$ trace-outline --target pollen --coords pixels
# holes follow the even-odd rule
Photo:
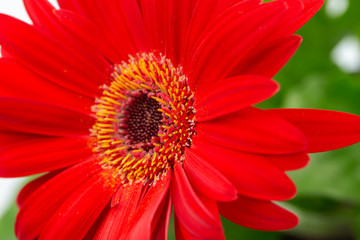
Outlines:
[[[182,164],[185,149],[191,145],[191,139],[195,132],[195,123],[194,119],[195,109],[193,108],[194,94],[188,86],[188,80],[181,67],[174,67],[170,60],[160,55],[142,53],[135,56],[131,56],[129,62],[115,65],[110,84],[102,86],[103,91],[102,96],[98,99],[92,109],[96,117],[96,122],[91,130],[92,140],[90,145],[103,167],[115,169],[116,174],[119,174],[123,184],[129,184],[140,181],[151,185],[164,175],[168,169],[173,167],[176,161]]]

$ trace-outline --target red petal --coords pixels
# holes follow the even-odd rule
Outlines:
[[[174,179],[171,184],[171,194],[174,204],[174,210],[181,223],[190,233],[190,234],[200,238],[209,238],[222,235],[222,230],[221,225],[218,221],[218,216],[215,216],[211,210],[207,208],[206,203],[202,201],[193,189],[184,171],[180,165],[175,161],[174,174]]]
[[[94,50],[98,51],[105,57],[113,62],[120,62],[123,60],[113,50],[109,42],[105,39],[104,39],[102,31],[92,22],[86,18],[79,14],[70,11],[64,10],[57,10],[53,13],[59,18],[59,20],[63,26],[72,36],[77,38],[80,42],[87,44],[93,48]]]
[[[284,30],[281,34],[292,34],[295,32],[302,26],[317,13],[319,9],[320,9],[324,2],[324,0],[302,0],[300,1],[304,4],[304,8],[302,12],[291,24],[288,28]],[[289,4],[291,4],[290,1]]]
[[[225,79],[222,83],[220,87],[218,83],[211,83],[201,88],[196,94],[196,99],[194,105],[196,112],[196,121],[200,122],[216,118],[223,115],[240,110],[267,99],[275,94],[279,88],[278,84],[270,79],[259,76],[252,76],[241,76]]]
[[[183,58],[183,62],[187,65],[191,57],[190,53],[192,48],[199,45],[195,44],[201,35],[214,17],[215,13],[218,8],[217,6],[218,2],[223,2],[224,0],[221,1],[217,0],[202,0],[197,2],[192,15],[191,20],[188,27],[188,31],[186,36],[185,47],[181,52]]]
[[[219,0],[217,6],[217,14],[224,12],[230,9],[236,5],[245,4],[245,6],[250,5],[252,8],[263,3],[263,1],[261,0],[223,0]],[[243,11],[247,11],[250,9],[246,8],[243,8]]]
[[[66,167],[84,160],[91,156],[93,154],[88,147],[87,139],[83,138],[65,138],[61,137],[57,138],[41,138],[25,141],[14,145],[1,152],[0,165],[0,177],[14,177],[25,176],[54,170]]]
[[[295,21],[302,13],[304,9],[304,5],[302,1],[303,0],[278,0],[284,2],[284,3],[287,7],[286,12],[281,21],[277,27],[268,37],[268,41],[270,41],[274,39],[279,39],[277,38],[281,37],[293,34],[295,32],[288,32],[287,30],[293,25]]]
[[[139,182],[135,184],[124,186],[123,188],[122,185],[113,197],[110,210],[108,212],[99,226],[96,234],[94,239],[120,239],[123,234],[125,229],[131,218],[134,214],[138,206],[143,188],[143,182]]]
[[[186,45],[186,49],[183,54],[185,54],[184,61],[184,68],[190,70],[189,65],[194,54],[198,49],[206,38],[208,34],[212,32],[215,26],[219,25],[219,23],[226,25],[229,24],[233,24],[238,18],[235,17],[233,21],[226,22],[232,14],[236,14],[247,12],[251,10],[260,5],[261,0],[242,1],[222,0],[217,0],[217,4],[213,1],[209,0],[203,0],[197,2],[197,9],[195,9],[189,27],[188,37]],[[222,28],[220,27],[218,31],[221,31]],[[213,8],[213,11],[210,9]],[[210,40],[210,38],[206,40]]]
[[[38,27],[42,27],[49,31],[53,30],[52,27],[54,24],[52,17],[53,11],[55,8],[46,0],[23,0],[24,4],[25,7],[28,14],[31,19],[34,26]]]
[[[42,102],[50,103],[59,106],[85,113],[91,113],[91,107],[94,103],[94,99],[71,91],[36,75],[36,74],[25,68],[12,59],[8,59],[0,58],[0,80],[1,86],[0,91],[0,95],[17,98],[26,99]]]
[[[30,134],[20,133],[14,132],[10,132],[0,131],[0,153],[1,151],[13,146],[15,144],[17,144],[24,141],[41,137],[41,136]]]
[[[125,24],[130,32],[131,35],[137,46],[138,51],[148,51],[153,50],[150,46],[148,36],[146,32],[143,17],[139,4],[137,4],[141,1],[116,0],[114,2],[118,7],[118,11],[120,11],[121,15],[124,19]],[[99,1],[102,2],[104,1]]]
[[[65,21],[66,28],[71,29],[71,32],[78,36],[86,42],[91,41],[98,50],[99,47],[105,55],[114,62],[120,62],[127,59],[127,54],[136,52],[133,45],[136,44],[137,52],[150,51],[149,42],[145,29],[140,9],[138,5],[137,1],[131,1],[119,0],[111,1],[94,1],[90,4],[86,1],[80,1],[77,3],[69,3],[66,1],[60,1],[60,5],[69,5],[64,8],[75,10],[78,12],[82,12],[89,19],[93,21],[91,22],[84,18],[82,18],[78,15],[67,11],[60,11],[60,18]],[[120,54],[115,51],[118,47]],[[77,5],[79,6],[71,6],[72,4]],[[116,25],[112,24],[116,21]],[[121,44],[117,43],[121,40]]]
[[[187,0],[180,1],[172,0],[163,0],[159,1],[155,0],[141,0],[140,2],[145,26],[152,43],[153,48],[167,55],[175,66],[179,64],[181,60],[182,54],[184,54],[185,41],[188,31],[188,27],[197,1]]]
[[[97,0],[97,6],[93,4],[94,7],[89,6],[88,1],[82,1],[85,3],[81,3],[89,9],[92,8],[91,13],[91,19],[104,29],[104,33],[110,37],[115,47],[126,54],[135,54],[144,51],[151,51],[151,48],[146,48],[148,43],[144,25],[140,14],[140,10],[138,6],[138,1],[128,1],[124,2],[124,0],[109,0],[104,2],[103,0]],[[138,26],[134,29],[132,25]],[[122,44],[117,44],[120,40]],[[122,45],[120,50],[119,45]],[[126,55],[126,60],[129,58]]]
[[[196,237],[190,234],[188,230],[184,227],[175,215],[174,218],[175,232],[175,236],[176,240],[202,240],[204,239],[200,237]]]
[[[100,92],[99,87],[103,82],[107,75],[99,69],[87,64],[78,53],[77,51],[66,46],[59,41],[51,37],[39,30],[16,19],[6,15],[0,14],[0,33],[0,44],[15,58],[21,63],[28,67],[40,75],[60,85],[88,96],[95,96]]]
[[[94,240],[96,239],[95,236],[97,232],[100,227],[102,222],[106,216],[110,209],[110,205],[108,204],[107,204],[100,215],[90,228],[87,233],[83,238],[83,239],[90,240]],[[107,240],[106,238],[102,238],[102,240]]]
[[[77,165],[59,174],[47,182],[30,196],[22,205],[16,220],[15,228],[16,236],[20,239],[35,239],[40,233],[45,225],[66,199],[87,180],[102,169],[99,164],[95,163],[92,159],[83,163]]]
[[[189,26],[197,1],[189,0],[184,0],[180,1],[172,0],[170,15],[171,16],[170,20],[169,31],[173,41],[169,44],[170,52],[174,51],[176,53],[173,57],[174,64],[176,65],[180,63],[184,54],[185,46],[185,42],[188,31]]]
[[[239,62],[230,75],[234,76],[242,74],[255,74],[260,75],[271,78],[282,68],[293,55],[300,45],[302,38],[299,36],[291,36],[293,35],[283,37],[269,43],[250,53]],[[224,82],[222,80],[221,84]]]
[[[304,167],[309,163],[310,159],[310,157],[305,153],[297,153],[299,154],[281,155],[264,155],[264,157],[268,160],[274,165],[285,171],[299,169]]]
[[[128,230],[129,234],[124,234],[122,239],[150,239],[152,232],[154,225],[155,227],[154,219],[155,215],[159,210],[161,213],[161,203],[165,201],[164,199],[167,195],[170,184],[171,175],[169,170],[164,177],[157,181],[155,185],[151,186],[149,190],[146,194],[135,214],[128,225]]]
[[[146,43],[146,39],[138,39],[137,36],[142,35],[133,32],[143,30],[139,27],[138,29],[132,29],[127,26],[127,22],[125,19],[124,11],[128,12],[129,11],[133,13],[132,18],[138,17],[134,13],[136,10],[134,9],[137,4],[135,0],[134,2],[133,9],[122,9],[118,0],[109,0],[105,1],[101,0],[96,0],[86,1],[82,0],[71,3],[75,7],[77,12],[96,24],[97,26],[102,32],[101,36],[107,40],[105,41],[110,43],[112,49],[119,55],[118,59],[128,60],[128,54],[135,54],[142,50],[141,46]]]
[[[288,121],[298,128],[305,135],[308,140],[308,147],[306,151],[311,153],[314,152],[319,152],[328,151],[348,146],[356,143],[360,141],[360,117],[355,115],[340,112],[324,110],[306,109],[273,109],[266,112],[279,116]]]
[[[51,172],[46,174],[33,180],[25,185],[21,190],[18,195],[17,200],[17,204],[20,208],[26,200],[37,190],[49,180],[51,179],[58,174],[59,174],[60,171],[53,171]]]
[[[2,47],[0,47],[0,51],[2,58],[12,59],[13,58],[9,52],[7,50]]]
[[[300,131],[292,125],[282,119],[259,109],[250,107],[221,117],[210,121],[198,123],[195,129],[198,136],[202,138],[207,139],[212,142],[223,146],[233,148],[242,151],[269,154],[290,154],[304,151],[306,147],[306,139]]]
[[[227,218],[235,223],[245,227],[265,231],[276,231],[289,229],[295,227],[298,223],[298,218],[292,213],[280,207],[269,201],[263,201],[240,196],[236,201],[227,203],[218,203],[220,213],[226,218]]]
[[[168,193],[168,197],[167,195],[164,200],[163,206],[159,207],[159,208],[156,215],[158,215],[158,219],[156,221],[154,217],[153,223],[157,223],[153,230],[151,238],[153,239],[160,240],[167,240],[168,234],[169,225],[171,214],[172,206],[172,202],[170,197],[170,193]]]
[[[197,237],[191,234],[183,225],[178,219],[176,215],[174,217],[175,232],[175,236],[176,240],[202,240],[205,238],[199,237]],[[225,236],[223,234],[222,236],[218,236],[207,238],[205,239],[209,240],[225,240]]]
[[[78,1],[68,0],[57,0],[58,3],[61,9],[65,9],[70,10],[74,12],[81,12],[79,8],[81,8],[78,5]]]
[[[109,64],[101,55],[97,54],[95,49],[86,44],[78,42],[76,38],[71,35],[64,29],[63,25],[55,15],[55,8],[46,0],[24,0],[24,4],[29,15],[33,23],[37,28],[42,29],[57,39],[61,39],[61,42],[66,46],[72,49],[76,49],[76,52],[82,54],[78,56],[82,59],[82,61],[99,70],[103,71],[111,66]]]
[[[65,201],[48,222],[41,233],[39,239],[82,239],[86,234],[108,203],[119,184],[120,180],[111,169],[108,170],[102,169],[102,171],[87,181]]]
[[[170,25],[171,17],[173,13],[172,9],[174,0],[139,0],[140,6],[142,12],[142,16],[147,34],[152,47],[153,48],[161,52],[166,53],[174,62],[175,50],[174,46],[170,45],[173,38],[170,31],[171,31]],[[175,64],[175,62],[172,63]]]
[[[225,177],[218,170],[208,163],[199,158],[188,149],[185,153],[184,168],[186,174],[190,181],[192,185],[197,191],[213,200],[222,201],[234,201],[237,197],[237,191],[233,184]]]
[[[240,194],[255,198],[266,200],[286,200],[292,198],[296,192],[296,188],[292,182],[283,171],[274,166],[264,158],[258,155],[249,154],[217,146],[218,145],[211,144],[194,136],[192,148],[187,151],[192,152],[202,159],[207,162],[220,171],[234,184]]]
[[[204,38],[196,52],[193,55],[190,66],[186,70],[191,69],[189,78],[197,81],[196,84],[190,83],[194,90],[208,84],[222,79],[227,76],[237,63],[236,59],[240,59],[253,48],[271,32],[276,27],[285,11],[285,5],[279,1],[273,1],[261,5],[252,10],[244,12],[242,8],[236,8],[214,24],[213,28]]]
[[[11,131],[19,131],[27,133],[31,133],[54,136],[79,136],[88,135],[89,131],[93,124],[94,119],[87,115],[67,109],[53,105],[32,101],[20,99],[16,99],[7,97],[0,97],[0,130]]]

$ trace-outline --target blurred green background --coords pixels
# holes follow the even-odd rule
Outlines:
[[[360,115],[360,64],[359,59],[360,51],[359,47],[360,29],[360,0],[327,0],[325,5],[316,16],[297,33],[305,39],[296,54],[275,78],[281,85],[281,90],[275,97],[261,105],[262,108],[294,107],[299,108],[318,108],[343,111]],[[298,227],[292,230],[284,232],[263,232],[246,229],[224,220],[225,232],[227,239],[234,240],[240,239],[279,240],[345,240],[360,239],[360,144],[327,153],[312,154],[312,160],[307,168],[289,173],[299,189],[296,198],[283,204],[294,212],[300,217],[300,223]],[[15,239],[13,232],[14,221],[17,210],[13,203],[0,220],[0,240],[7,240]],[[170,239],[174,239],[173,234],[173,227],[169,231]],[[340,62],[339,66],[334,62]]]

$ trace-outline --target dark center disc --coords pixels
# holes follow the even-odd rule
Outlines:
[[[162,118],[162,113],[157,110],[162,106],[154,99],[150,98],[145,94],[143,94],[135,98],[135,99],[127,109],[129,113],[128,120],[128,137],[136,143],[140,143],[141,142],[146,143],[151,141],[152,137],[157,136],[161,122]]]

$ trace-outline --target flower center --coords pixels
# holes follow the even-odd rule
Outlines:
[[[145,144],[151,141],[152,137],[157,136],[160,126],[162,118],[162,113],[158,111],[161,107],[157,101],[147,94],[140,91],[132,93],[132,96],[128,98],[126,107],[122,117],[119,120],[119,133],[132,144],[141,143]]]
[[[121,177],[124,185],[136,181],[141,181],[153,184],[174,165],[175,160],[182,163],[185,148],[191,146],[191,138],[195,133],[194,128],[195,124],[194,117],[193,98],[194,94],[188,86],[188,79],[184,76],[181,67],[175,68],[169,60],[163,57],[152,54],[140,54],[130,58],[129,62],[115,65],[111,83],[102,87],[104,91],[101,97],[96,100],[93,110],[96,114],[96,122],[91,130],[93,138],[91,147],[98,157],[102,166],[106,168],[114,168]]]

